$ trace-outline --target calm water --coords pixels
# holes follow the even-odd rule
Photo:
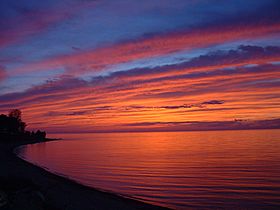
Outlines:
[[[260,130],[256,131],[226,131],[192,132],[144,133],[79,134],[56,134],[55,137],[62,137],[66,140],[61,141],[42,143],[28,146],[21,150],[21,156],[31,162],[39,165],[55,173],[69,177],[81,183],[96,188],[114,192],[151,203],[178,209],[203,209],[216,208],[239,209],[280,209],[280,130]]]

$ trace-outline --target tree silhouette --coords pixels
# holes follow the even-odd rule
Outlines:
[[[22,112],[18,109],[14,109],[10,111],[8,115],[9,116],[8,123],[8,127],[9,125],[8,131],[12,133],[24,133],[26,125],[26,123],[22,121],[21,116],[22,116]]]
[[[12,109],[8,114],[8,115],[1,114],[0,117],[0,139],[6,135],[7,136],[12,136],[23,139],[30,139],[35,140],[33,139],[39,140],[41,141],[46,139],[46,132],[38,130],[35,132],[25,131],[26,123],[22,121],[22,112],[18,109]]]
[[[8,115],[9,117],[17,119],[19,121],[23,121],[21,120],[22,112],[18,109],[13,109],[12,111],[11,109]]]
[[[21,111],[17,109],[13,110],[11,110],[8,115],[8,116],[2,114],[1,116],[0,114],[0,132],[8,133],[13,134],[24,133],[25,131],[26,123],[24,123],[21,119]]]

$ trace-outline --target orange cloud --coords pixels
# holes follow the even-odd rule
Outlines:
[[[171,122],[200,121],[227,121],[231,119],[242,119],[259,120],[280,118],[279,111],[280,105],[279,96],[280,88],[276,78],[279,78],[278,65],[262,65],[254,67],[240,67],[230,70],[221,68],[211,69],[206,65],[204,73],[191,72],[183,74],[160,77],[156,76],[138,81],[132,80],[124,80],[125,75],[119,80],[117,75],[108,76],[100,81],[85,82],[77,79],[68,78],[48,83],[40,87],[34,88],[28,92],[4,97],[6,102],[1,103],[2,110],[13,105],[22,109],[25,114],[25,120],[30,122],[31,127],[42,126],[51,131],[59,129],[70,130],[77,126],[82,130],[96,130],[113,129],[117,130],[130,129],[128,125],[137,123],[156,122],[166,123]],[[209,103],[203,106],[203,104],[210,101],[221,101],[225,103]],[[156,124],[150,128],[164,127],[163,124]],[[178,128],[179,124],[173,124],[172,129]]]

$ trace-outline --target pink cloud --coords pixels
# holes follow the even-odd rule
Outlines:
[[[0,82],[6,78],[6,72],[4,68],[5,67],[1,67],[0,65]]]
[[[80,3],[70,4],[66,6],[59,6],[55,8],[47,9],[35,10],[23,11],[17,16],[7,19],[1,20],[1,28],[0,26],[1,31],[0,36],[0,47],[5,47],[19,42],[33,36],[46,30],[52,26],[65,20],[67,20],[75,15],[79,11],[96,4],[94,2],[90,3],[83,2],[85,3]]]
[[[14,74],[25,72],[43,70],[59,67],[65,67],[68,71],[67,73],[72,75],[79,74],[86,72],[102,71],[107,66],[131,61],[139,59],[149,58],[185,50],[193,49],[244,39],[252,39],[270,35],[280,33],[280,23],[269,23],[265,24],[251,24],[245,25],[239,24],[223,26],[215,28],[203,28],[177,33],[173,33],[161,35],[157,35],[150,37],[119,43],[111,46],[103,47],[88,52],[79,51],[72,54],[61,55],[14,69]]]

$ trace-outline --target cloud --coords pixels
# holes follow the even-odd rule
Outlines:
[[[0,66],[0,82],[4,80],[6,77],[7,76],[5,68],[2,66]]]
[[[263,47],[253,46],[246,46],[241,45],[237,49],[225,51],[216,51],[201,55],[190,60],[177,64],[162,66],[151,68],[141,68],[131,69],[127,71],[122,71],[111,73],[110,75],[119,79],[123,81],[136,81],[139,83],[143,80],[147,81],[151,81],[160,80],[171,78],[182,77],[183,74],[188,74],[189,77],[201,76],[203,74],[220,69],[232,68],[241,67],[248,64],[262,64],[280,60],[280,47],[274,46]],[[261,49],[261,53],[257,53],[252,50],[245,50],[246,48],[249,49],[256,48]],[[228,71],[229,74],[233,72]]]
[[[93,111],[80,111],[64,112],[51,111],[46,114],[49,116],[77,116],[93,114]]]
[[[214,105],[219,104],[224,104],[225,102],[226,101],[218,100],[209,100],[211,101],[206,101],[200,104],[205,105],[213,105],[216,104]]]
[[[171,122],[149,122],[133,123],[127,124],[124,126],[131,127],[130,130],[149,131],[194,131],[199,130],[197,131],[204,130],[234,130],[257,129],[280,129],[280,120],[278,117],[277,119],[257,120],[242,120],[220,121],[210,121],[206,122],[202,121],[193,121]]]
[[[152,110],[159,109],[171,109],[169,110],[176,109],[182,109],[199,108],[205,108],[205,105],[218,105],[226,103],[224,102],[226,101],[216,100],[209,100],[211,101],[207,101],[200,103],[192,104],[174,105],[156,106],[149,106],[133,105],[125,107],[126,110],[135,109],[154,109]]]
[[[71,18],[78,12],[90,6],[94,5],[94,2],[76,2],[70,0],[67,4],[63,3],[57,3],[53,5],[55,2],[47,1],[52,4],[46,6],[44,2],[42,5],[34,3],[30,3],[29,7],[26,7],[26,5],[19,5],[22,3],[17,3],[18,6],[11,7],[10,9],[9,4],[3,6],[3,10],[7,9],[11,10],[11,15],[1,16],[0,37],[0,47],[5,47],[17,43],[40,33],[46,31],[57,24],[62,22]],[[33,7],[32,5],[38,5]]]
[[[35,86],[24,92],[0,95],[0,111],[5,112],[12,107],[22,108],[26,120],[38,125],[43,122],[46,129],[52,131],[60,128],[65,130],[78,126],[81,131],[96,130],[129,130],[138,128],[144,130],[170,129],[176,130],[209,128],[214,129],[220,129],[223,121],[225,128],[243,129],[246,122],[242,122],[242,126],[232,122],[227,119],[247,119],[251,122],[272,118],[280,118],[278,101],[280,88],[278,78],[279,64],[261,64],[250,66],[255,58],[256,50],[261,56],[260,62],[266,56],[267,60],[278,54],[278,47],[262,47],[263,50],[255,49],[253,45],[245,48],[241,45],[238,49],[226,51],[211,52],[180,64],[152,68],[134,69],[127,71],[116,72],[105,76],[98,76],[88,80],[84,80],[70,76],[64,76],[57,79],[48,81],[44,84]],[[238,58],[241,54],[248,55],[241,65],[238,61],[232,62],[233,58]],[[144,127],[130,126],[138,123],[150,123]],[[214,122],[202,124],[210,119]],[[264,126],[263,122],[257,126]]]
[[[258,81],[268,81],[275,77],[278,67],[277,65],[261,65],[252,67],[240,66],[247,63],[251,63],[256,61],[254,56],[249,51],[256,52],[252,49],[258,48],[255,46],[247,46],[245,51],[244,46],[240,46],[237,50],[224,51],[213,52],[176,65],[169,65],[160,67],[139,69],[132,69],[128,71],[122,71],[113,73],[107,76],[94,77],[89,81],[67,76],[59,79],[47,81],[44,85],[35,86],[24,92],[18,93],[7,94],[1,97],[3,101],[9,101],[23,99],[32,102],[35,98],[39,101],[43,100],[47,100],[51,97],[56,98],[72,97],[73,92],[91,89],[100,92],[100,89],[106,93],[117,91],[128,91],[132,89],[136,89],[145,91],[147,84],[152,88],[162,89],[166,90],[163,92],[155,91],[152,95],[158,95],[164,97],[169,97],[184,95],[193,92],[206,86],[218,79],[229,79],[234,76],[235,80],[229,81],[233,84],[240,84],[249,80],[251,86]],[[280,55],[280,47],[269,47],[259,48],[263,52],[261,57],[263,58],[269,55],[273,57]],[[247,59],[243,59],[244,62],[236,64],[232,62],[233,59],[239,61],[242,53]],[[200,81],[203,77],[206,83],[187,84],[185,81]],[[168,87],[174,87],[182,85],[181,89],[174,89],[170,90]],[[139,97],[142,91],[135,91],[135,97]],[[212,86],[208,86],[208,91],[213,91]],[[228,70],[227,67],[235,67],[231,70]],[[69,94],[63,94],[64,91],[69,92]],[[237,75],[248,75],[248,77],[240,76]],[[193,88],[186,90],[188,86]],[[262,75],[268,75],[267,78]],[[168,108],[177,108],[171,106]],[[228,89],[230,86],[223,88]],[[250,76],[257,76],[254,78]]]
[[[184,31],[162,34],[158,34],[151,36],[134,40],[130,40],[108,46],[86,51],[77,51],[74,53],[60,55],[21,67],[14,69],[14,73],[19,73],[32,71],[45,70],[50,68],[67,67],[68,73],[75,75],[88,72],[98,72],[103,71],[108,66],[134,61],[139,59],[152,58],[184,50],[188,50],[211,46],[224,43],[245,39],[263,37],[273,34],[280,33],[280,22],[268,21],[258,23],[250,22],[247,24],[234,23],[225,25],[190,29]],[[205,39],[205,34],[207,34],[207,39]]]
[[[27,84],[31,84],[29,89],[7,94],[0,93],[0,112],[5,112],[12,107],[23,109],[24,119],[34,125],[44,125],[47,130],[63,129],[71,131],[74,127],[80,130],[129,130],[133,129],[156,130],[229,129],[238,129],[262,127],[277,125],[278,120],[268,121],[275,118],[280,119],[279,108],[279,76],[280,46],[256,46],[244,44],[230,50],[214,50],[209,52],[209,48],[214,49],[227,49],[240,43],[277,43],[277,37],[280,33],[280,22],[279,3],[275,1],[247,4],[242,3],[237,11],[230,5],[238,5],[242,2],[230,2],[223,6],[197,1],[194,9],[181,1],[172,8],[166,2],[157,7],[158,2],[137,4],[124,1],[121,10],[115,10],[115,4],[110,1],[98,1],[97,8],[92,8],[95,4],[91,1],[79,1],[75,0],[63,1],[48,0],[44,1],[29,0],[30,4],[10,1],[16,6],[11,13],[6,8],[0,7],[0,46],[5,56],[0,62],[10,69],[0,69],[0,82],[4,81],[11,85],[20,77]],[[141,20],[135,25],[135,19],[131,18],[132,10],[137,12]],[[118,16],[122,14],[120,21],[110,18],[112,14]],[[203,15],[197,19],[197,13],[193,11],[203,11]],[[84,80],[85,75],[94,75],[98,76]],[[189,7],[194,14],[187,13],[184,7]],[[92,21],[97,19],[98,33]],[[198,52],[208,52],[191,59]],[[47,81],[40,85],[32,86],[36,82]],[[156,67],[142,68],[135,68],[143,65]],[[151,22],[158,24],[151,30]],[[38,52],[34,54],[22,53],[27,51]],[[163,65],[168,61],[178,64]],[[46,74],[56,78],[48,80]],[[50,43],[52,47],[40,48]],[[124,67],[122,71],[110,73]],[[37,81],[38,75],[41,80]]]

